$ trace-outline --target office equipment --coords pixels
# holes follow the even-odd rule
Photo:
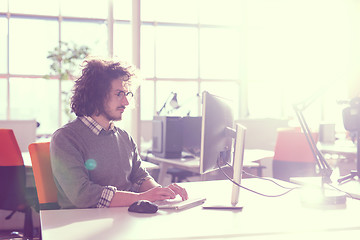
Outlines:
[[[177,93],[173,92],[171,92],[161,108],[157,113],[157,116],[160,116],[162,112],[166,107],[169,102],[170,106],[174,109],[176,109],[180,108],[180,107],[177,101]],[[171,111],[166,112],[168,113]]]
[[[201,133],[202,117],[191,117],[187,116],[182,118],[182,125],[183,129],[182,131],[183,147],[183,151],[198,156],[200,155],[201,139]]]
[[[152,151],[155,156],[175,159],[186,158],[194,158],[199,155],[200,149],[201,121],[201,117],[154,117],[153,126],[153,147]],[[167,170],[167,173],[171,175],[171,182],[179,182],[184,181],[187,177],[194,176],[196,173],[186,170],[172,167]]]
[[[195,173],[191,171],[182,169],[181,168],[171,167],[169,167],[166,173],[170,175],[171,175],[171,183],[176,183],[185,181],[189,181],[188,178],[191,177],[199,175],[198,173]]]
[[[129,212],[142,213],[156,213],[158,210],[158,206],[155,204],[149,201],[145,200],[140,200],[131,204],[128,209]]]
[[[203,204],[206,200],[206,198],[204,197],[190,198],[186,200],[182,200],[178,197],[174,199],[170,199],[159,201],[155,201],[155,203],[158,207],[160,209],[168,209],[181,210],[197,206]]]
[[[177,158],[181,157],[182,149],[182,126],[181,117],[167,116],[154,116],[152,125],[153,127],[152,132],[153,130],[152,150],[153,154],[160,157],[171,158]]]
[[[190,158],[192,159],[184,158],[180,158],[174,159],[158,157],[150,153],[141,153],[141,157],[146,160],[152,162],[159,164],[159,171],[160,169],[159,175],[157,179],[158,183],[162,184],[166,184],[166,175],[169,168],[174,167],[186,170],[195,173],[200,173],[200,157]],[[264,150],[256,149],[244,149],[244,163],[243,167],[248,171],[252,171],[255,170],[258,176],[262,176],[262,171],[264,167],[258,163],[260,160],[273,157],[274,153],[273,151]],[[200,177],[205,180],[206,178],[206,174]]]
[[[319,174],[321,177],[321,190],[316,192],[312,192],[313,197],[308,198],[307,196],[303,197],[303,203],[309,206],[316,207],[327,207],[335,205],[346,205],[346,195],[337,190],[337,192],[331,191],[326,191],[324,184],[329,184],[332,182],[331,179],[332,170],[330,166],[322,154],[317,147],[315,141],[308,125],[302,112],[318,97],[316,95],[300,103],[292,105],[300,124],[315,160],[319,169]],[[314,199],[314,194],[318,194],[315,200]]]
[[[187,116],[181,118],[181,124],[177,127],[182,128],[181,132],[182,136],[182,154],[181,158],[190,160],[195,158],[195,156],[200,156],[200,151],[201,123],[202,117],[191,117]],[[190,177],[200,174],[190,171],[179,168],[173,167],[167,170],[167,174],[171,174],[171,182],[181,182],[187,180],[188,177]]]
[[[27,196],[25,168],[20,149],[12,129],[0,129],[0,205],[0,209],[9,210],[13,212],[5,218],[9,220],[16,211],[25,213],[24,224],[24,237],[29,238],[33,238],[33,232],[32,211],[31,207],[35,204],[35,199],[32,199]]]
[[[201,117],[190,117],[168,116],[154,116],[152,123],[152,153],[157,156],[161,157],[170,158],[180,158],[182,154],[188,154],[199,155],[200,147],[201,123]]]
[[[242,200],[247,204],[243,211],[215,211],[204,209],[200,205],[183,211],[169,210],[161,210],[150,216],[145,216],[129,213],[127,207],[122,207],[99,209],[81,209],[41,210],[42,240],[94,240],[103,239],[112,240],[125,239],[130,240],[149,239],[230,239],[253,240],[324,239],[332,240],[339,239],[357,239],[360,234],[360,222],[355,219],[360,213],[360,206],[358,200],[348,199],[347,208],[339,209],[335,211],[307,208],[301,205],[298,195],[300,190],[295,190],[285,196],[278,198],[265,198],[247,191],[242,192]],[[232,184],[226,180],[219,180],[215,181],[205,181],[178,183],[187,190],[190,197],[199,197],[204,194],[206,201],[226,201],[232,190]],[[242,185],[251,188],[255,188],[260,191],[273,194],[281,190],[270,182],[252,178],[242,180]],[[275,180],[280,184],[291,187],[295,185],[279,180]]]
[[[37,192],[40,205],[40,209],[57,209],[60,207],[57,203],[57,188],[55,184],[52,172],[50,158],[50,142],[41,142],[39,143],[33,143],[29,145],[29,151],[32,163],[32,164]]]
[[[239,124],[236,124],[236,130],[233,129],[234,122],[233,113],[230,102],[226,99],[213,95],[205,91],[203,94],[203,103],[202,122],[201,141],[200,166],[200,173],[202,174],[219,169],[232,163],[233,173],[233,188],[231,200],[228,204],[224,204],[209,206],[205,206],[208,208],[217,208],[242,209],[242,206],[238,206],[239,188],[241,181],[243,165],[243,160],[245,140],[245,134],[246,128]],[[232,150],[234,150],[234,155],[232,159]],[[233,139],[235,140],[233,149]]]
[[[356,144],[349,140],[336,141],[334,144],[320,144],[319,147],[322,152],[326,153],[343,155],[347,158],[357,160],[356,167],[359,168],[359,163],[358,159],[359,151],[359,139]],[[352,197],[360,199],[360,184],[358,176],[359,170],[354,170],[349,174],[339,178],[335,184],[333,180],[331,185],[351,195]],[[360,121],[359,123],[360,118],[359,114],[360,106],[360,98],[356,98],[349,102],[350,106],[343,110],[343,114],[344,126],[346,130],[351,131],[355,131],[358,139],[359,133]],[[299,184],[320,186],[322,183],[321,177],[316,177],[312,178],[298,178],[290,179],[294,182]],[[356,177],[358,179],[352,179]]]
[[[330,185],[329,184],[325,185],[326,189],[329,190],[336,191],[335,188],[336,188],[342,191],[347,194],[348,197],[356,199],[360,199],[360,182],[358,181],[348,181],[340,183],[338,183],[335,178]],[[322,178],[320,177],[294,177],[289,180],[293,183],[299,184],[305,186],[314,187],[318,187],[318,188],[322,187]]]

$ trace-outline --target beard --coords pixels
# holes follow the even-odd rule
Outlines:
[[[118,121],[122,120],[122,114],[121,112],[120,117],[117,113],[116,115],[105,109],[104,109],[103,113],[102,113],[107,120],[112,121]]]

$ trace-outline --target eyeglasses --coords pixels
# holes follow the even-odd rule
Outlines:
[[[129,91],[130,92],[120,91],[115,94],[115,95],[122,99],[125,97],[126,97],[128,101],[129,100],[133,97],[134,94],[133,93]]]

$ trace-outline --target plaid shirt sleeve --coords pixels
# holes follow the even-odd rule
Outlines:
[[[99,202],[98,202],[96,207],[99,208],[108,208],[110,205],[111,201],[114,196],[117,189],[116,187],[111,186],[107,186],[103,191],[101,196]]]

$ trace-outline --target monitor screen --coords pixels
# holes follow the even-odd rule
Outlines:
[[[242,207],[238,200],[242,174],[245,139],[246,128],[240,124],[236,124],[235,129],[233,128],[234,122],[232,107],[231,102],[229,100],[204,92],[203,97],[202,127],[201,136],[200,167],[200,173],[203,174],[216,170],[222,170],[221,167],[232,164],[233,176],[231,180],[233,182],[232,187],[231,200],[228,202],[205,204],[202,208],[215,209],[242,209]],[[232,152],[234,153],[232,158]]]
[[[232,136],[226,135],[226,128],[233,128],[234,119],[230,101],[226,99],[211,94],[207,92],[203,92],[202,127],[201,135],[200,172],[202,174],[218,169],[217,161],[220,159],[221,167],[231,163]]]

